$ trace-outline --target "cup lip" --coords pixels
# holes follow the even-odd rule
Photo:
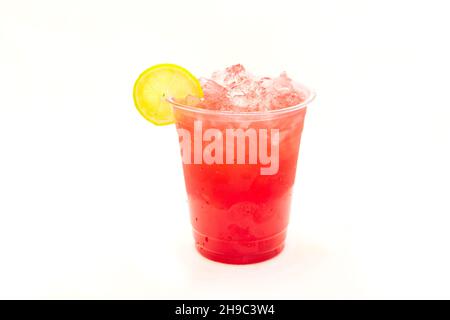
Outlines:
[[[277,115],[291,112],[306,108],[308,104],[312,102],[315,99],[316,95],[315,91],[303,86],[302,86],[305,91],[308,92],[308,96],[302,103],[284,108],[265,111],[252,111],[248,112],[242,111],[216,110],[206,109],[188,105],[178,102],[172,97],[167,98],[166,100],[175,107],[186,111],[190,111],[196,113],[206,114],[211,115],[234,116],[244,117],[249,116],[262,116]]]

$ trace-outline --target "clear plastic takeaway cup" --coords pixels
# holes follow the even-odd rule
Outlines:
[[[179,103],[170,98],[173,107],[183,160],[183,167],[196,249],[206,258],[224,263],[239,264],[255,263],[272,258],[283,250],[288,224],[292,190],[294,184],[299,148],[307,106],[316,97],[312,91],[305,88],[307,96],[303,103],[288,108],[259,112],[243,112],[208,110]],[[243,140],[239,141],[239,128],[244,135],[245,147],[239,156],[238,148],[243,146]],[[255,135],[257,143],[256,162],[254,149]],[[212,152],[211,144],[214,140],[217,151]],[[222,164],[218,149],[222,145]],[[266,134],[266,144],[259,140]],[[246,156],[243,162],[243,152]]]

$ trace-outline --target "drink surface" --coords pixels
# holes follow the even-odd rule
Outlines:
[[[293,82],[284,73],[276,79],[251,77],[241,65],[229,67],[225,72],[215,73],[211,79],[201,79],[204,96],[203,100],[196,100],[188,97],[190,104],[200,108],[224,111],[238,111],[242,113],[222,114],[203,114],[191,109],[174,108],[177,129],[188,133],[190,137],[200,137],[200,141],[195,141],[189,146],[182,142],[187,136],[180,137],[184,162],[183,166],[196,247],[200,253],[210,259],[222,262],[239,264],[259,262],[277,255],[283,249],[289,217],[292,189],[294,182],[300,141],[306,109],[305,107],[283,113],[267,116],[267,111],[289,107],[303,102],[307,97],[307,92]],[[208,161],[204,153],[200,157],[194,153],[199,150],[205,151],[213,142],[222,148],[220,155],[217,154],[219,148],[215,148],[214,162]],[[233,144],[229,143],[228,130],[241,130],[245,147],[240,155],[238,149],[239,138],[232,136]],[[252,152],[251,144],[254,137],[258,143],[258,152],[256,157]],[[278,161],[275,167],[260,155],[262,151],[271,156],[271,161]],[[261,137],[267,133],[266,150],[262,150]],[[272,166],[277,169],[262,175],[262,169]],[[248,111],[261,113],[248,118],[244,113]],[[213,138],[205,136],[210,128],[216,133]]]

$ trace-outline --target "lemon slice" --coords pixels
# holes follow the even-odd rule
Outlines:
[[[171,105],[167,100],[169,97],[177,99],[182,99],[189,95],[199,97],[203,97],[202,89],[198,80],[187,70],[179,66],[172,64],[159,64],[149,68],[142,73],[136,81],[134,87],[133,96],[136,107],[143,117],[154,124],[159,125],[166,125],[174,122],[174,118]]]

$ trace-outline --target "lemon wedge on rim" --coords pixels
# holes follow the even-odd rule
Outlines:
[[[133,95],[135,106],[144,118],[156,125],[166,125],[174,123],[174,118],[171,104],[166,100],[169,98],[182,99],[189,95],[201,98],[203,93],[200,83],[197,78],[184,68],[174,64],[158,64],[147,69],[139,76],[135,83],[133,91]]]

